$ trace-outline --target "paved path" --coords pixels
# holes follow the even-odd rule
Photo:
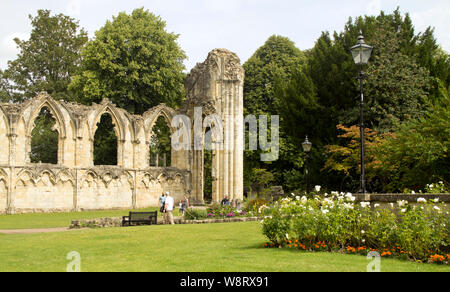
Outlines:
[[[61,228],[54,228],[34,229],[27,229],[7,230],[0,230],[0,234],[27,234],[42,233],[46,233],[61,232],[74,231],[74,229],[71,229],[63,227]],[[75,230],[79,230],[81,229],[77,229]]]

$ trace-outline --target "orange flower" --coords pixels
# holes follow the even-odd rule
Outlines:
[[[446,259],[444,258],[446,257],[436,254],[430,257],[433,262],[442,262]]]

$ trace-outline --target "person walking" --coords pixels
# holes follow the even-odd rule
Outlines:
[[[184,214],[189,207],[189,200],[187,196],[188,195],[184,195],[184,200],[182,200],[182,210],[183,208],[182,216],[184,216]]]
[[[165,222],[174,225],[174,219],[173,215],[174,205],[174,199],[171,197],[169,192],[166,192],[165,207],[165,212],[166,218]]]
[[[160,206],[160,212],[162,213],[163,217],[163,223],[166,224],[165,207],[166,194],[164,193],[163,192],[159,198]]]

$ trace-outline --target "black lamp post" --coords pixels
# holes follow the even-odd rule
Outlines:
[[[359,192],[364,194],[366,193],[365,178],[364,149],[364,117],[363,112],[364,106],[363,83],[364,73],[362,69],[363,65],[368,63],[374,47],[369,46],[364,42],[364,38],[361,31],[357,44],[350,49],[353,58],[356,65],[359,65],[359,74],[358,78],[360,81],[360,125],[361,147],[361,173],[360,190]]]
[[[312,146],[312,143],[308,140],[308,136],[306,136],[305,140],[302,144],[303,151],[306,153],[305,169],[306,183],[306,193],[309,194],[309,172],[307,166],[308,166],[309,154],[311,150]]]

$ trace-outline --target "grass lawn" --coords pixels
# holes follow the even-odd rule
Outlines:
[[[364,256],[327,253],[311,253],[281,249],[266,249],[261,246],[266,240],[260,231],[260,225],[256,222],[241,223],[134,227],[84,230],[56,233],[13,235],[0,235],[0,271],[65,271],[68,263],[66,256],[71,250],[81,253],[81,271],[151,271],[212,272],[250,272],[321,271],[355,271],[364,272],[369,261]],[[431,271],[450,272],[450,267],[426,264],[421,264],[391,259],[381,259],[381,271]]]
[[[110,210],[102,211],[80,212],[58,213],[35,213],[11,215],[0,215],[0,229],[8,230],[15,229],[35,229],[42,228],[65,227],[69,227],[72,220],[88,219],[92,219],[108,217],[120,217],[128,215],[130,211],[155,211],[159,208],[146,208],[148,209],[130,210]],[[178,216],[178,208],[174,212],[174,216]],[[158,211],[158,216],[162,218],[160,213]]]

